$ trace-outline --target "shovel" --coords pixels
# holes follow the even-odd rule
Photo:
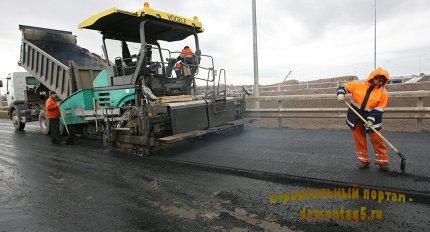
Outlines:
[[[73,137],[71,137],[71,135],[69,131],[68,127],[66,123],[62,112],[60,106],[59,109],[63,123],[67,132],[68,136],[66,139],[66,144],[70,145],[73,144]]]
[[[367,126],[374,132],[390,146],[394,152],[398,154],[401,159],[401,161],[400,170],[403,172],[401,173],[405,173],[406,159],[404,155],[385,138],[383,137],[381,133],[380,133],[372,126]],[[345,101],[345,103],[348,107],[350,109],[367,125],[367,120],[362,117],[349,103]]]

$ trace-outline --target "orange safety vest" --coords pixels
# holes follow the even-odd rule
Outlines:
[[[46,112],[47,118],[57,118],[61,117],[61,113],[59,107],[57,103],[53,98],[49,97],[46,101]]]
[[[192,53],[193,53],[191,49],[189,48],[184,48],[181,52],[180,56],[183,57],[192,57]]]

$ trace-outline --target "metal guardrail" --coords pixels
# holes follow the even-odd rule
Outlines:
[[[282,92],[294,90],[299,90],[320,89],[334,88],[338,87],[341,83],[345,83],[347,82],[342,82],[336,81],[338,82],[322,82],[318,83],[310,82],[301,82],[303,83],[284,85],[284,84],[265,86],[261,86],[259,87],[260,91],[260,93],[277,92]],[[227,93],[231,93],[240,92],[242,88],[242,86],[237,86],[233,87],[228,87],[227,89]],[[246,85],[245,87],[250,93],[254,93],[254,86],[252,85]]]
[[[259,88],[261,93],[262,93],[285,92],[295,90],[308,90],[336,88],[341,84],[343,83],[347,83],[349,81],[339,81],[335,82],[303,82],[296,84],[282,85],[284,84],[265,86],[260,86]],[[237,86],[233,87],[228,87],[227,89],[227,93],[232,93],[239,92],[242,88],[242,86]],[[247,88],[250,93],[254,93],[254,86],[252,85],[246,85],[245,88]],[[387,86],[395,86],[403,84],[405,84],[404,79],[402,83],[397,83],[387,84]],[[417,82],[420,83],[430,83],[430,81],[423,81],[421,82]]]
[[[282,128],[283,122],[283,118],[346,118],[347,107],[337,108],[283,108],[281,104],[285,101],[304,100],[336,100],[336,94],[315,94],[313,95],[288,95],[272,96],[250,97],[246,99],[247,103],[266,102],[277,102],[278,108],[251,109],[247,108],[246,113],[246,117],[273,118],[278,118],[278,127]],[[430,107],[424,107],[424,97],[430,97],[430,91],[404,91],[402,92],[390,92],[390,98],[417,98],[417,106],[413,107],[386,107],[384,115],[384,119],[412,119],[416,120],[416,131],[418,132],[422,131],[423,125],[423,119],[430,119]],[[0,110],[0,117],[7,117],[7,107],[6,105],[2,100]],[[350,95],[346,95],[346,99],[350,100]]]
[[[284,101],[306,100],[336,100],[337,98],[336,94],[316,94],[312,95],[288,95],[272,96],[250,97],[247,98],[247,103],[258,103],[257,106],[261,102],[277,102],[278,108],[257,108],[251,109],[247,108],[246,113],[246,117],[273,118],[278,118],[278,127],[282,128],[283,122],[283,118],[345,118],[346,116],[347,108],[283,108],[282,105]],[[389,92],[390,98],[417,98],[417,106],[413,107],[386,107],[384,115],[384,119],[416,119],[416,129],[418,132],[422,131],[423,125],[423,119],[430,119],[430,107],[424,107],[424,97],[430,97],[430,91],[405,91],[401,92]],[[350,95],[346,95],[347,100],[350,100]]]

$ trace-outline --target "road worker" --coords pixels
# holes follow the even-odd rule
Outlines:
[[[367,123],[362,122],[362,121],[350,108],[347,113],[346,124],[351,128],[355,144],[357,157],[361,164],[359,169],[365,169],[369,167],[370,162],[369,162],[367,145],[366,140],[366,134],[368,134],[370,138],[376,158],[376,164],[379,165],[382,171],[388,171],[388,156],[387,149],[382,139],[369,128],[371,126],[382,133],[381,128],[382,118],[388,99],[388,94],[385,87],[389,79],[389,75],[388,71],[381,68],[376,68],[368,77],[366,81],[354,81],[344,84],[337,89],[337,97],[338,101],[344,103],[345,101],[345,94],[350,93],[352,98],[351,103],[352,107],[364,117],[367,121]]]
[[[177,58],[177,61],[181,61],[181,62],[186,64],[188,65],[193,63],[192,61],[193,53],[189,46],[185,46],[182,50],[180,54]]]
[[[57,95],[55,91],[50,91],[49,93],[49,97],[46,101],[46,113],[47,117],[49,120],[49,129],[51,137],[51,142],[54,144],[58,144],[62,142],[61,138],[59,117],[60,119],[61,115],[61,114],[58,103],[56,101]]]

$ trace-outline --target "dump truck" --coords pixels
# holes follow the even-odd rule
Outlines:
[[[59,45],[55,48],[30,42],[26,31],[35,28],[24,28],[22,50],[21,65],[50,90],[55,90],[62,99],[60,106],[64,119],[60,121],[66,125],[71,133],[100,137],[106,145],[146,154],[161,147],[188,139],[239,127],[253,120],[244,118],[245,108],[245,93],[234,97],[227,96],[226,85],[219,85],[226,82],[226,73],[224,69],[216,70],[213,57],[201,52],[198,34],[204,31],[201,23],[196,16],[191,19],[156,10],[145,3],[143,8],[133,12],[112,8],[97,14],[79,24],[79,28],[100,31],[105,60],[88,52],[77,54],[76,43],[70,35],[60,31],[55,31],[60,38],[49,36],[50,39],[70,40],[66,48]],[[180,59],[182,51],[172,51],[160,43],[167,46],[172,42],[183,41],[189,37],[193,37],[195,52],[188,55],[189,59]],[[206,84],[205,92],[198,93],[196,89],[196,80]],[[180,75],[173,71],[180,64]],[[47,35],[35,36],[37,42],[41,36],[46,40]],[[106,64],[105,68],[99,68]]]
[[[34,121],[38,121],[38,115],[37,111],[41,109],[44,104],[44,94],[42,90],[37,93],[43,93],[36,95],[34,90],[39,86],[39,90],[42,88],[39,81],[33,77],[30,73],[26,72],[14,72],[9,74],[5,79],[5,92],[7,103],[7,110],[8,115],[12,121],[15,129],[20,130],[24,130],[26,122]],[[1,87],[3,84],[1,81],[0,83]],[[20,118],[19,115],[23,115]]]
[[[14,96],[9,94],[11,99],[8,98],[8,113],[16,130],[24,130],[26,122],[39,121],[41,130],[45,134],[49,134],[49,126],[45,111],[45,102],[48,96],[49,90],[56,91],[61,101],[77,91],[83,89],[92,88],[92,82],[95,78],[107,65],[106,61],[99,56],[78,45],[76,37],[72,32],[23,25],[19,25],[22,35],[22,41],[19,65],[24,68],[27,72],[18,72],[8,76],[7,80],[10,84],[10,92],[21,97],[18,99],[13,99]]]

